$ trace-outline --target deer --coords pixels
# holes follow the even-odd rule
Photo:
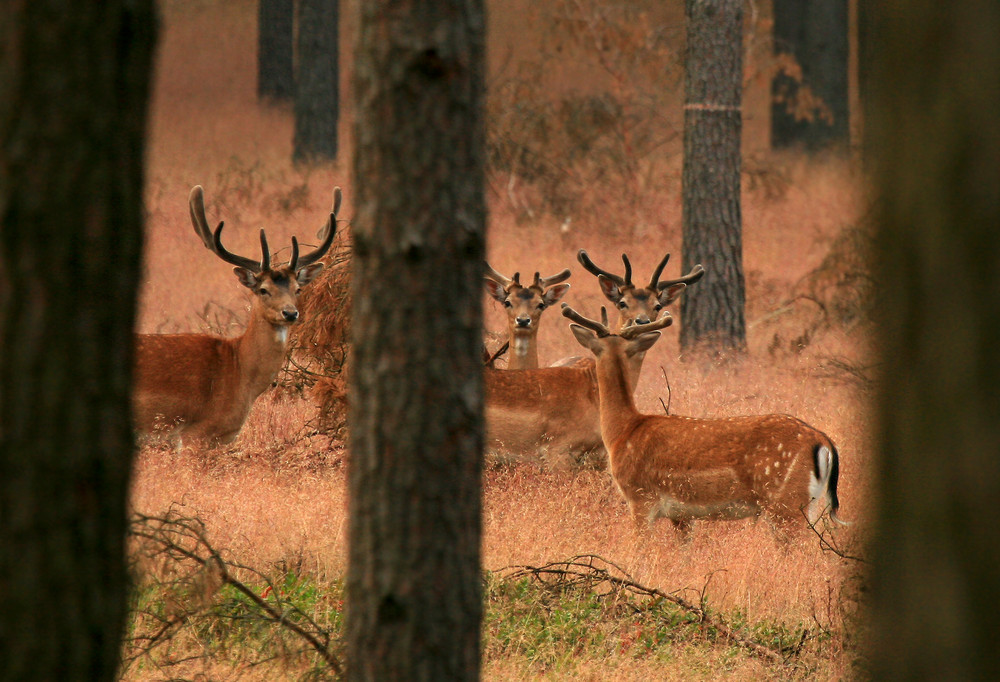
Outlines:
[[[528,370],[489,371],[485,373],[487,451],[492,461],[539,461],[550,469],[563,469],[582,466],[605,468],[607,457],[600,430],[597,377],[593,357],[563,360],[557,366]],[[686,277],[662,283],[659,277],[669,257],[668,253],[654,272],[651,284],[658,305],[666,305],[677,299],[689,284],[697,281],[704,270],[699,264]],[[637,387],[645,352],[630,356],[626,369],[631,392]],[[643,308],[631,307],[641,299],[633,297],[618,311],[623,321],[644,315]],[[626,278],[599,271],[606,276],[631,288],[631,268],[627,256],[622,256],[626,266]]]
[[[260,261],[231,253],[222,245],[223,220],[212,232],[206,219],[203,188],[199,185],[190,190],[189,208],[194,230],[204,245],[223,261],[232,265],[238,282],[252,292],[250,312],[245,331],[234,338],[202,333],[161,334],[137,334],[135,338],[133,413],[135,427],[140,437],[158,434],[167,438],[179,451],[186,442],[199,442],[211,447],[232,442],[240,432],[254,402],[272,383],[286,359],[289,327],[301,320],[296,300],[301,288],[309,284],[324,268],[320,261],[333,243],[342,195],[340,188],[335,188],[333,206],[328,223],[321,231],[321,244],[311,252],[300,254],[296,236],[291,237],[291,257],[287,264],[273,266],[264,228],[259,231],[261,254]]]
[[[636,322],[615,333],[608,326],[606,310],[602,307],[602,322],[590,320],[563,303],[562,314],[574,323],[569,326],[577,341],[595,356],[599,398],[600,428],[612,478],[627,503],[635,527],[643,533],[660,517],[668,518],[685,536],[696,519],[736,519],[765,516],[782,529],[790,529],[804,514],[812,524],[827,510],[834,522],[847,525],[838,516],[839,455],[830,437],[796,417],[778,414],[709,419],[669,415],[640,414],[633,400],[630,375],[631,358],[648,350],[660,338],[660,330],[673,323],[669,312],[647,323]],[[820,506],[825,497],[829,505]]]
[[[520,284],[520,273],[516,272],[510,279],[486,264],[487,273],[484,279],[487,291],[491,297],[504,305],[507,316],[509,345],[511,353],[507,369],[534,369],[539,368],[537,340],[540,319],[543,311],[559,302],[569,289],[571,285],[562,283],[571,276],[570,270],[566,269],[553,276],[543,278],[535,271],[533,283],[527,286]]]

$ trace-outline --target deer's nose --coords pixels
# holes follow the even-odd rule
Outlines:
[[[645,315],[642,315],[635,318],[635,324],[647,324],[651,321],[649,317]]]
[[[298,318],[299,314],[296,308],[285,308],[282,310],[282,314],[285,320],[289,322],[295,322]]]
[[[531,321],[530,317],[518,316],[515,321],[518,327],[525,328],[530,327]]]

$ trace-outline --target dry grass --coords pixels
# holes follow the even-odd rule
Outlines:
[[[291,163],[291,112],[258,106],[255,99],[255,19],[250,5],[229,0],[177,0],[164,4],[165,30],[156,80],[147,195],[150,227],[139,326],[143,332],[222,328],[232,334],[246,313],[246,298],[228,268],[195,241],[186,211],[187,194],[194,183],[205,185],[209,220],[227,220],[226,243],[234,251],[256,255],[256,228],[266,226],[274,249],[288,245],[292,233],[309,243],[327,215],[331,187],[344,186],[343,218],[352,218],[352,193],[345,160],[350,158],[349,101],[342,122],[342,161],[328,166],[295,168]],[[724,363],[680,357],[676,331],[670,329],[648,355],[637,395],[640,409],[657,413],[668,400],[672,413],[702,416],[791,412],[830,434],[841,452],[841,516],[857,522],[839,536],[849,543],[863,537],[869,518],[871,443],[868,330],[863,322],[830,325],[817,321],[815,305],[794,298],[808,288],[844,229],[862,224],[863,207],[854,166],[841,158],[812,163],[795,157],[765,156],[747,164],[757,175],[781,182],[746,182],[743,209],[750,352],[745,359]],[[701,523],[686,545],[664,524],[647,543],[634,537],[623,503],[605,472],[557,474],[521,467],[486,472],[483,561],[491,571],[514,564],[539,564],[588,552],[612,559],[644,584],[687,595],[705,593],[714,608],[756,619],[821,626],[841,634],[822,647],[816,676],[834,678],[851,675],[856,566],[820,550],[814,535],[783,545],[764,522]],[[245,565],[304,571],[329,581],[342,574],[346,560],[346,491],[342,441],[315,433],[316,406],[308,397],[288,392],[261,397],[239,439],[230,447],[207,452],[143,449],[137,461],[132,498],[134,509],[153,514],[177,507],[204,520],[214,544]],[[639,211],[611,186],[602,186],[576,216],[555,216],[541,211],[526,220],[523,208],[531,193],[497,174],[491,180],[489,260],[500,272],[573,270],[568,301],[584,314],[595,314],[602,302],[596,283],[575,261],[576,249],[585,248],[602,267],[617,268],[621,252],[629,252],[638,278],[646,277],[666,250],[675,254],[664,276],[677,276],[681,249],[679,167],[674,159],[660,167]],[[489,679],[758,679],[776,674],[753,657],[714,657],[695,646],[677,648],[668,660],[622,655],[584,662],[572,670],[523,668],[517,660],[489,659],[484,672]],[[540,361],[583,354],[556,311],[542,318]],[[503,310],[485,298],[488,330],[503,330]],[[744,130],[749,139],[767,138],[761,119],[751,119]],[[199,672],[210,677],[234,677],[232,670],[207,664]],[[270,672],[241,671],[249,679],[269,679]],[[497,4],[498,26],[510,19]]]

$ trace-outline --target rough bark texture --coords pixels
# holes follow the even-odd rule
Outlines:
[[[740,207],[742,60],[742,0],[686,0],[687,41],[686,57],[683,183],[683,270],[687,271],[699,262],[707,268],[704,281],[686,291],[682,312],[681,345],[686,350],[704,344],[739,350],[745,349],[745,289],[742,262],[741,211]]]
[[[802,147],[811,151],[825,148],[835,144],[847,144],[849,140],[848,85],[848,0],[774,0],[774,48],[776,56],[788,55],[800,68],[802,72],[795,77],[784,70],[778,73],[772,82],[771,143],[773,148]]]
[[[291,100],[295,92],[293,39],[294,23],[294,0],[259,0],[258,11],[258,98],[285,101]]]
[[[331,160],[336,158],[338,147],[337,129],[339,114],[338,88],[339,72],[338,60],[339,54],[339,15],[338,0],[299,0],[298,58],[295,106],[294,158],[295,162]]]
[[[480,540],[482,437],[481,296],[485,234],[483,84],[485,24],[482,0],[406,3],[374,0],[362,4],[355,81],[356,120],[354,249],[352,342],[353,355],[350,384],[350,540],[346,629],[349,677],[358,680],[465,680],[478,678],[481,609]]]
[[[959,5],[922,0],[874,4],[871,18],[878,27],[879,44],[873,68],[866,132],[879,194],[878,267],[881,294],[880,328],[884,373],[878,405],[881,426],[878,483],[879,530],[871,546],[876,559],[872,679],[1000,679],[1000,622],[995,609],[1000,600],[1000,457],[1000,397],[1000,274],[1000,163],[1000,5],[990,0],[973,0]]]
[[[129,401],[133,326],[142,241],[143,146],[155,20],[152,1],[80,3],[67,0],[4,3],[0,12],[0,472],[0,678],[15,680],[114,680],[126,610],[125,509],[133,446]]]

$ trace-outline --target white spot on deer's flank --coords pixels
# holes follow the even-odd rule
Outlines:
[[[769,475],[770,473],[770,466],[766,466],[765,469],[764,473],[765,475]]]

